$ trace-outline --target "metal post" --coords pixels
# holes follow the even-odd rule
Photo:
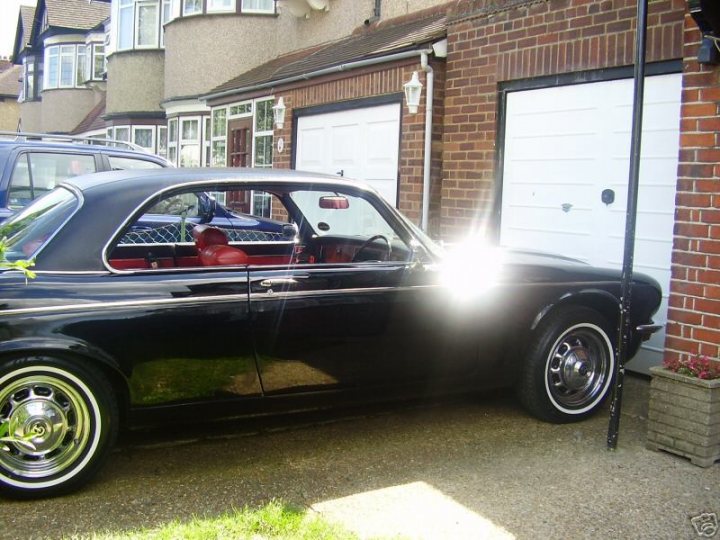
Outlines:
[[[634,76],[634,94],[630,164],[625,231],[624,253],[622,274],[620,308],[614,377],[614,383],[607,439],[608,449],[615,449],[617,445],[626,359],[630,336],[630,317],[634,254],[640,165],[642,130],[645,67],[648,0],[638,0]]]

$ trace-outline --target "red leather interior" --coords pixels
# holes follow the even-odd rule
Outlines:
[[[248,256],[243,250],[228,245],[228,240],[226,236],[220,229],[206,225],[199,225],[193,228],[193,236],[198,252],[198,258],[203,266],[234,265],[242,265],[248,263]]]

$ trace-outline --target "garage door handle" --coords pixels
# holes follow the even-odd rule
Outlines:
[[[341,170],[336,172],[336,176],[337,175],[341,177],[344,177],[344,171],[342,168]]]
[[[570,203],[563,203],[561,206],[563,212],[568,213],[571,209],[573,205]]]

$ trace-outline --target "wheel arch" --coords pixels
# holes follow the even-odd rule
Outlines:
[[[116,394],[121,424],[127,422],[130,403],[129,383],[127,377],[120,368],[116,360],[103,351],[99,349],[81,341],[46,338],[20,338],[0,343],[0,362],[5,360],[28,356],[55,356],[73,362],[78,362],[85,366],[91,366],[99,370],[108,380]]]
[[[570,306],[577,306],[586,307],[594,310],[600,314],[608,323],[608,330],[613,334],[616,332],[619,315],[619,300],[613,295],[607,291],[599,289],[585,289],[580,291],[563,295],[555,301],[544,306],[535,316],[529,328],[530,332],[534,332],[542,322],[550,315],[560,309]]]

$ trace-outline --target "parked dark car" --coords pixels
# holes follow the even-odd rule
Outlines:
[[[99,173],[67,180],[0,226],[0,237],[7,237],[8,259],[35,259],[36,278],[28,280],[18,271],[0,272],[0,424],[5,430],[5,451],[0,451],[0,490],[15,497],[62,493],[87,481],[102,463],[120,427],[172,420],[181,422],[314,406],[496,388],[514,389],[525,407],[540,419],[555,422],[579,421],[596,411],[608,393],[615,361],[614,347],[621,274],[552,255],[505,251],[475,244],[447,255],[371,189],[357,183],[292,171],[166,169]],[[129,237],[147,214],[210,191],[234,200],[263,199],[283,231],[254,239],[237,227],[213,227],[213,207],[204,208],[185,241],[166,241],[146,230],[146,242],[134,243]],[[631,351],[653,330],[651,317],[660,303],[660,287],[651,277],[634,274]]]
[[[16,211],[28,205],[31,201],[49,191],[64,179],[93,172],[137,168],[159,168],[168,166],[167,160],[146,152],[132,144],[119,141],[74,137],[46,134],[32,134],[0,132],[0,222]]]

